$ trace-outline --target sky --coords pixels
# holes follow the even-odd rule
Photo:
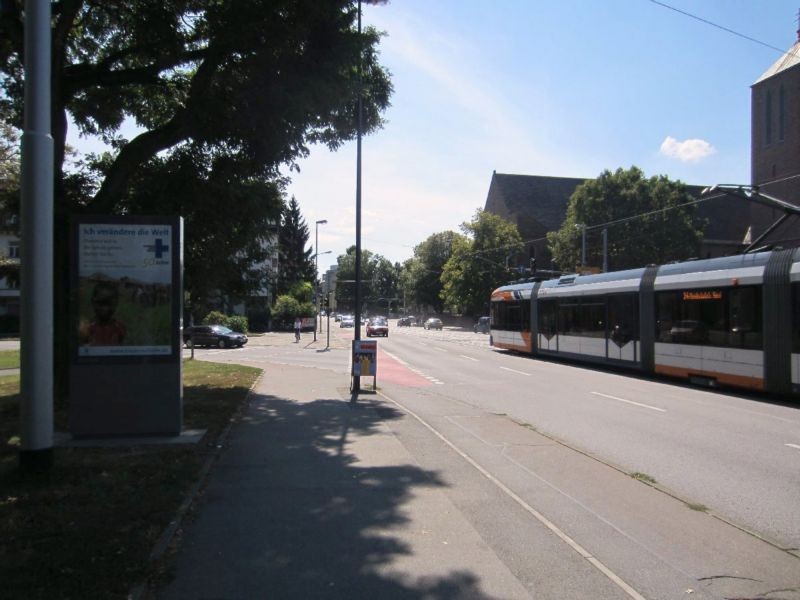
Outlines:
[[[399,263],[413,256],[413,248],[435,232],[458,229],[484,206],[493,172],[532,175],[590,178],[604,171],[637,166],[648,176],[663,175],[691,184],[750,183],[750,86],[796,41],[798,3],[781,0],[663,0],[665,4],[715,24],[704,23],[650,0],[437,0],[391,0],[387,5],[364,5],[363,23],[386,33],[380,44],[380,61],[391,72],[394,89],[384,128],[362,140],[362,248]],[[355,243],[356,144],[352,141],[332,153],[324,147],[312,147],[310,156],[299,163],[300,173],[283,170],[292,179],[286,197],[295,196],[310,230],[313,245],[318,219],[319,245],[321,274]]]

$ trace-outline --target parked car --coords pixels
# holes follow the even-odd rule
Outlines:
[[[247,343],[248,339],[245,334],[236,332],[222,325],[202,325],[200,326],[192,326],[184,328],[183,333],[183,342],[187,347],[196,346],[203,346],[224,348],[241,347]]]
[[[490,331],[490,316],[485,316],[479,318],[478,322],[474,326],[474,333],[481,333],[488,334]]]
[[[340,322],[340,328],[355,328],[355,321],[353,315],[342,315]]]
[[[434,329],[441,330],[443,329],[443,325],[441,320],[437,318],[428,318],[423,325],[424,329],[429,330]]]
[[[381,336],[388,337],[389,328],[388,325],[388,321],[382,317],[374,318],[369,321],[366,327],[366,334],[368,337],[375,336]]]
[[[413,316],[405,316],[398,319],[397,326],[399,327],[408,326],[412,326],[416,325],[416,318]]]

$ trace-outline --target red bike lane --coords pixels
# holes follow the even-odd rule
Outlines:
[[[382,347],[378,343],[377,380],[379,386],[382,383],[389,383],[401,385],[409,387],[426,387],[434,384],[423,376],[413,371],[406,365],[380,348]],[[352,345],[353,334],[352,330],[347,330],[347,333],[340,331],[335,334],[348,345]]]

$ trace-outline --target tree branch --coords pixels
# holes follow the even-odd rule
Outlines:
[[[105,212],[109,213],[113,212],[117,203],[124,195],[127,190],[128,182],[133,174],[141,165],[161,151],[171,147],[186,138],[181,116],[177,116],[162,127],[142,133],[123,147],[105,177],[101,186],[91,204],[92,210],[101,213]]]

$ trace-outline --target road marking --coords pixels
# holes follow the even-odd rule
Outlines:
[[[389,356],[416,374],[428,380],[437,385],[443,385],[445,383],[435,377],[428,375],[395,355],[392,353],[382,350],[384,352]]]
[[[785,445],[792,448],[799,449],[800,449],[800,445],[798,445],[790,443],[786,443]]]
[[[600,561],[547,518],[531,506],[523,499],[489,472],[432,426],[413,411],[404,405],[394,400],[379,390],[379,395],[409,414],[455,452],[499,489],[542,524],[607,577],[630,597],[636,600],[646,600],[644,597]]]
[[[434,346],[433,347],[434,349],[443,352],[448,352],[448,350],[446,349]]]
[[[464,355],[458,355],[461,356],[463,358],[473,361],[478,362],[478,359],[476,359],[472,357]]]
[[[531,376],[531,374],[506,367],[501,366],[498,368],[515,373],[526,376]]]
[[[613,396],[598,392],[591,392],[591,394],[597,395],[606,398],[630,404],[649,409],[661,412],[668,412],[664,409],[660,408],[625,399]]]

